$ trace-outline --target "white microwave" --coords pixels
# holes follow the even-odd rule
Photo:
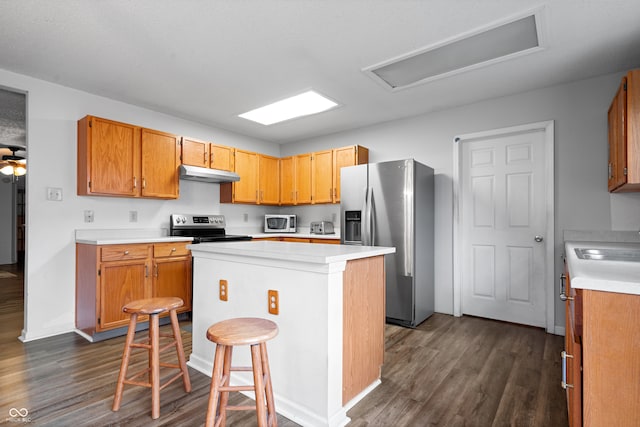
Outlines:
[[[296,233],[296,215],[280,214],[266,214],[264,218],[264,232],[267,233],[271,232],[276,233]]]

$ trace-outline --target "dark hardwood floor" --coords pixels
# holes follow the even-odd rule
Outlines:
[[[560,386],[560,355],[563,345],[562,337],[546,334],[543,330],[466,316],[461,318],[436,314],[414,330],[388,325],[386,329],[386,351],[381,384],[348,412],[353,427],[368,426],[567,426],[564,394]],[[73,332],[24,344],[18,340],[23,324],[23,296],[22,273],[18,267],[4,265],[0,270],[15,273],[16,278],[0,278],[0,425],[20,425],[21,420],[8,414],[12,408],[28,410],[27,425],[44,426],[197,426],[204,425],[210,378],[190,368],[193,391],[186,395],[179,380],[161,391],[161,417],[157,420],[150,419],[150,390],[138,387],[126,386],[121,410],[115,414],[111,409],[124,337],[91,344]],[[231,412],[228,426],[256,426],[254,412]],[[191,334],[183,330],[183,339],[187,356],[191,351]],[[297,426],[293,422],[279,415],[278,422],[281,427]],[[232,397],[233,404],[251,401],[240,394]],[[141,366],[147,363],[141,354],[135,363]]]

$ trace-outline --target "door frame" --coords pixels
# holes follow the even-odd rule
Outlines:
[[[544,131],[545,137],[545,183],[546,193],[545,202],[546,208],[545,219],[547,224],[545,234],[545,268],[544,279],[546,331],[550,333],[555,333],[555,262],[554,192],[554,120],[545,121],[460,135],[454,138],[453,156],[454,162],[453,171],[453,314],[457,317],[462,316],[462,227],[460,215],[461,182],[462,172],[462,151],[460,147],[462,143],[471,143],[475,140],[491,137],[498,137],[518,133],[538,131]]]

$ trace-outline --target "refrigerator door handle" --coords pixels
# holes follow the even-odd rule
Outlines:
[[[369,219],[368,220],[369,225],[370,245],[375,246],[376,239],[375,230],[375,210],[373,196],[373,189],[369,187],[369,195],[368,200],[369,210],[368,215]]]
[[[368,218],[367,214],[368,206],[368,193],[369,189],[365,186],[364,192],[362,212],[361,225],[361,245],[365,246],[368,245],[369,234]]]

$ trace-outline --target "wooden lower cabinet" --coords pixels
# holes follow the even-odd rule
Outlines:
[[[590,290],[570,290],[569,309],[568,346],[565,351],[573,356],[573,359],[567,358],[567,383],[573,387],[568,387],[569,420],[572,427],[583,425],[587,427],[607,426],[626,427],[637,426],[640,419],[640,316],[640,295],[636,295]]]
[[[186,312],[191,310],[191,255],[185,246],[191,242],[184,241],[167,243],[147,243],[116,245],[108,245],[76,244],[76,328],[93,338],[100,333],[128,326],[129,316],[122,312],[122,307],[129,302],[138,299],[160,296],[174,296],[182,298],[185,304],[178,312]]]

